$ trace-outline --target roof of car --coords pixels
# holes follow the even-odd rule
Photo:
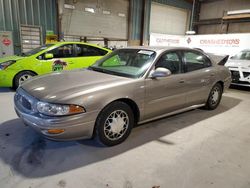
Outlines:
[[[245,49],[240,52],[250,52],[250,49]]]
[[[173,50],[178,49],[182,49],[186,50],[184,49],[189,49],[189,50],[193,48],[180,47],[176,47],[164,46],[130,46],[132,47],[127,47],[124,49],[142,49],[149,50],[158,51]]]

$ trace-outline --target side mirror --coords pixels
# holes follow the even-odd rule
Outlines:
[[[52,53],[46,53],[45,56],[46,61],[48,59],[53,59],[53,57],[54,57]]]
[[[156,71],[155,69],[152,73],[151,71],[150,77],[153,78],[163,77],[167,77],[171,75],[171,71],[168,69],[161,67],[157,68],[156,67]]]

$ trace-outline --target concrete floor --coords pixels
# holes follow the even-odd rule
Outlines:
[[[167,187],[172,188],[250,188],[250,90],[231,89],[225,93],[221,104],[215,111],[195,110],[191,111],[140,126],[134,129],[126,142],[120,145],[111,148],[99,147],[94,141],[66,142],[54,142],[43,139],[31,129],[23,124],[14,113],[12,100],[14,93],[6,89],[0,89],[0,187],[26,188],[43,187],[106,188],[163,188]]]

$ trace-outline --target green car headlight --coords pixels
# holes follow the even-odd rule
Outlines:
[[[43,102],[38,102],[37,105],[37,110],[42,114],[50,116],[60,116],[76,114],[83,113],[85,112],[85,109],[83,107],[76,105],[70,105],[58,104],[54,104]]]
[[[4,62],[0,64],[0,70],[4,70],[5,69],[16,62],[15,60],[11,60]]]

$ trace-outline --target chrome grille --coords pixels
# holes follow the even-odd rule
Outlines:
[[[18,93],[15,94],[15,99],[18,104],[27,110],[31,110],[30,111],[32,110],[32,105],[30,101],[24,96]]]

